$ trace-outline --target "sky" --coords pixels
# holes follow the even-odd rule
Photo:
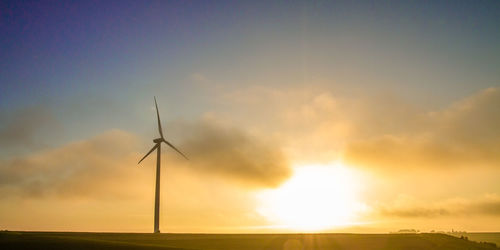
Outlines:
[[[241,1],[0,1],[0,208],[0,229],[25,230],[151,232],[153,227],[155,158],[149,158],[137,166],[137,162],[153,145],[152,140],[158,136],[153,97],[157,98],[165,136],[190,158],[188,162],[166,146],[162,152],[161,231],[167,232],[390,232],[405,228],[427,231],[433,230],[500,231],[500,45],[500,3],[496,1],[275,1],[271,2]]]

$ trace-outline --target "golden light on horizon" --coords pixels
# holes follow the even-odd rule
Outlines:
[[[277,224],[278,227],[294,230],[305,231],[318,231],[336,228],[355,224],[356,214],[364,209],[365,205],[359,201],[358,195],[361,185],[359,176],[349,168],[338,163],[327,165],[312,165],[302,166],[295,168],[294,175],[286,182],[281,186],[276,189],[267,190],[259,193],[258,197],[261,203],[258,212],[264,216],[270,221]]]

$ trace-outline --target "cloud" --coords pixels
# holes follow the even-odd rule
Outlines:
[[[474,211],[478,213],[499,216],[500,214],[500,197],[496,196],[491,196],[489,198],[477,203],[469,204],[468,209],[470,211]]]
[[[9,159],[0,160],[0,193],[3,197],[10,196],[19,196],[36,197],[53,196],[69,198],[75,197],[106,196],[118,196],[122,198],[132,195],[120,190],[124,179],[131,178],[138,172],[133,169],[124,170],[129,166],[135,166],[134,162],[137,158],[137,141],[133,135],[119,130],[113,130],[90,139],[73,143],[56,148]]]
[[[155,170],[155,157],[150,157],[138,166],[137,162],[146,148],[135,135],[119,130],[111,130],[97,136],[58,147],[8,159],[0,159],[0,219],[5,227],[38,230],[69,230],[76,225],[80,230],[103,231],[149,231],[151,226],[154,196]],[[182,123],[184,132],[188,131],[190,136],[172,142],[180,142],[178,146],[189,155],[191,161],[187,162],[168,149],[162,150],[165,155],[161,178],[162,219],[169,222],[161,227],[167,231],[196,232],[207,230],[226,232],[245,231],[249,226],[265,224],[264,220],[254,211],[253,188],[277,184],[289,172],[276,148],[267,149],[268,145],[240,130],[230,129],[207,121],[201,122]],[[73,223],[68,227],[69,217]],[[212,148],[204,150],[205,145]]]
[[[500,113],[497,109],[500,105],[500,89],[496,88],[485,89],[473,95],[450,105],[442,110],[430,111],[390,94],[376,94],[369,96],[341,96],[325,88],[296,86],[290,88],[280,89],[257,85],[227,93],[218,100],[223,104],[215,115],[270,136],[274,136],[282,141],[288,158],[294,162],[327,162],[341,158],[346,164],[378,170],[391,171],[401,169],[448,169],[462,167],[495,167],[500,165]]]
[[[377,205],[375,211],[383,216],[394,217],[405,217],[409,218],[416,217],[416,218],[425,217],[431,218],[449,216],[474,216],[478,215],[499,216],[500,214],[500,196],[493,194],[488,194],[476,199],[462,199],[456,198],[438,202],[428,202],[416,201],[413,197],[401,196],[395,201],[388,204],[381,204]]]
[[[195,122],[179,122],[173,125],[175,131],[181,131],[176,134],[187,135],[180,140],[180,147],[185,153],[189,155],[190,161],[186,164],[180,161],[176,161],[176,165],[189,167],[190,169],[212,175],[219,175],[227,178],[234,179],[253,186],[261,186],[272,187],[276,186],[286,179],[291,175],[291,170],[285,156],[281,151],[280,146],[276,143],[248,133],[242,130],[222,124],[211,119],[205,119]]]
[[[137,166],[137,162],[144,150],[135,135],[119,130],[111,130],[95,137],[54,148],[8,159],[0,159],[0,196],[30,197],[89,198],[99,199],[105,197],[110,197],[126,199],[138,196],[147,188],[144,184],[146,176],[155,173],[142,171]],[[279,147],[237,129],[224,126],[205,120],[196,122],[176,122],[180,135],[189,135],[179,139],[179,148],[190,156],[190,161],[181,160],[169,153],[164,146],[163,154],[168,153],[167,159],[169,167],[185,168],[195,175],[215,176],[256,187],[276,186],[291,175],[285,158]],[[149,165],[156,157],[150,157],[141,165]]]
[[[339,158],[346,144],[354,140],[360,140],[383,134],[397,133],[420,128],[423,121],[419,115],[419,108],[402,99],[390,94],[367,95],[361,96],[342,96],[336,91],[317,85],[298,85],[286,88],[275,88],[267,86],[257,85],[226,92],[216,100],[220,104],[214,115],[269,136],[275,136],[283,142],[285,152],[291,161],[302,162],[329,162]]]
[[[456,103],[444,110],[421,115],[425,121],[421,123],[422,127],[418,129],[409,129],[405,132],[399,133],[390,133],[359,140],[351,143],[346,147],[344,157],[346,161],[355,165],[383,169],[404,169],[409,167],[418,168],[439,168],[446,169],[465,166],[472,167],[482,166],[493,167],[500,167],[500,113],[498,109],[500,105],[500,90],[496,88],[489,88]]]
[[[38,132],[47,127],[55,126],[56,124],[54,116],[50,110],[46,106],[40,105],[40,106],[25,108],[18,110],[12,113],[0,113],[0,147],[5,148],[19,146],[33,146],[37,143],[34,138]]]
[[[106,231],[137,231],[150,232],[152,225],[155,177],[154,161],[156,157],[150,157],[138,167],[137,162],[141,155],[137,151],[144,149],[136,136],[121,130],[112,130],[97,136],[58,147],[14,158],[0,160],[0,219],[4,228],[30,230],[69,230]],[[185,232],[218,231],[232,232],[244,229],[250,225],[265,223],[253,209],[252,191],[244,186],[210,177],[197,168],[177,167],[173,164],[162,165],[161,197],[162,229],[169,231]],[[175,159],[171,153],[164,150],[170,159]],[[192,158],[198,157],[193,153]]]

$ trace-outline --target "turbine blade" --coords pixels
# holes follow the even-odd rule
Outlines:
[[[158,108],[157,102],[155,96],[154,98],[155,104],[157,116],[158,123],[158,127],[161,138],[164,138],[161,125],[159,113]]]
[[[158,148],[160,144],[159,143],[157,144],[143,157],[138,163],[139,164],[150,154],[156,149]]]
[[[162,141],[164,142],[180,154],[187,160],[189,160],[183,153],[170,143],[168,141],[164,140]]]

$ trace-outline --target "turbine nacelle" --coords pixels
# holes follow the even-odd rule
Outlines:
[[[153,139],[153,141],[155,144],[151,149],[138,163],[139,164],[143,160],[150,154],[155,150],[160,150],[160,144],[163,142],[173,149],[181,155],[186,159],[188,159],[184,154],[173,145],[171,143],[164,139],[163,133],[161,125],[160,117],[158,109],[158,104],[157,106],[156,98],[154,98],[155,105],[157,116],[158,131],[160,135],[160,138]]]

